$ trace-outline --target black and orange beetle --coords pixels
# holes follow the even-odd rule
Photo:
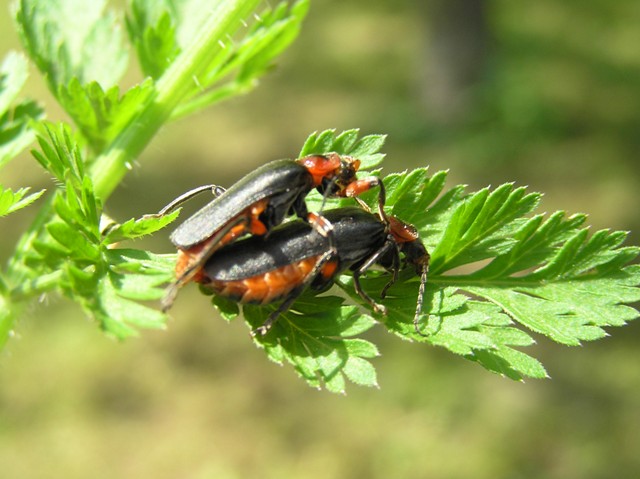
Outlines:
[[[170,308],[180,287],[193,279],[211,255],[218,249],[247,234],[263,236],[268,234],[274,227],[282,223],[286,216],[294,214],[307,221],[308,213],[304,197],[314,188],[326,197],[354,197],[382,183],[375,177],[357,179],[356,174],[361,161],[350,157],[331,153],[326,155],[311,155],[295,160],[277,160],[266,164],[244,177],[227,190],[211,185],[198,188],[184,194],[165,207],[159,214],[165,214],[173,210],[188,199],[203,191],[211,190],[217,197],[182,223],[169,237],[178,250],[178,257],[175,281],[169,288],[163,303],[163,312]],[[330,237],[331,225],[317,215],[311,226],[322,236]],[[379,196],[379,210],[384,203],[384,190],[381,186]]]
[[[274,229],[267,239],[250,237],[225,246],[217,251],[208,259],[195,280],[216,294],[238,302],[263,305],[282,300],[280,305],[254,333],[262,335],[267,333],[280,314],[288,309],[299,295],[308,287],[314,290],[322,290],[328,287],[339,274],[348,269],[352,271],[354,287],[359,296],[378,313],[386,314],[386,308],[372,299],[361,287],[359,277],[375,264],[379,264],[392,273],[392,277],[380,294],[384,297],[388,288],[397,280],[402,251],[406,262],[414,267],[421,280],[414,322],[416,332],[420,333],[418,324],[430,258],[414,227],[394,217],[382,220],[377,216],[357,207],[346,207],[325,211],[322,216],[332,224],[333,247],[329,247],[329,241],[304,221],[293,221]]]

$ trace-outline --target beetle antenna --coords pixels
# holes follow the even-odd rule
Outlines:
[[[420,324],[419,322],[423,304],[424,298],[425,289],[427,281],[429,266],[428,261],[425,262],[427,263],[423,265],[420,281],[420,283],[417,300],[417,304],[413,322],[415,331],[417,334],[423,337],[427,337],[430,335],[420,331]]]

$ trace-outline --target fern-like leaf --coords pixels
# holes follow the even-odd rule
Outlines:
[[[599,231],[591,235],[583,226],[586,217],[582,215],[566,216],[562,211],[547,216],[534,213],[541,196],[510,184],[469,194],[460,185],[445,191],[446,171],[429,175],[425,167],[413,171],[384,177],[387,194],[387,212],[415,225],[432,256],[432,265],[424,296],[418,334],[413,323],[417,300],[419,279],[411,269],[404,269],[382,302],[388,309],[388,316],[375,316],[389,331],[403,338],[445,348],[490,370],[515,380],[526,377],[543,378],[548,375],[542,364],[522,350],[534,343],[534,332],[567,346],[604,337],[606,326],[622,326],[640,314],[628,304],[640,301],[640,267],[627,265],[639,254],[640,249],[623,245],[626,234],[621,232]],[[281,316],[267,337],[255,339],[274,361],[290,363],[310,385],[342,393],[346,378],[359,384],[375,385],[375,375],[368,360],[378,353],[374,345],[356,340],[353,336],[372,327],[372,313],[353,289],[351,276],[345,273],[336,283],[361,309],[357,310],[332,296],[314,296],[308,292]],[[356,129],[339,134],[329,130],[311,135],[300,154],[335,152],[366,157],[368,165],[375,166],[384,137],[375,135],[358,139]],[[371,270],[361,282],[365,290],[375,297],[390,279],[386,273]],[[274,308],[244,307],[243,313],[251,328],[259,326]],[[239,313],[238,306],[215,296],[213,302],[229,320]],[[374,206],[378,194],[374,191],[363,196]],[[327,200],[326,209],[352,200]],[[318,208],[323,204],[323,199],[311,196],[309,203]],[[351,367],[362,372],[363,376],[351,373]]]
[[[136,334],[138,328],[164,327],[166,316],[142,301],[157,301],[163,294],[165,285],[172,277],[172,259],[133,249],[112,249],[115,242],[131,239],[159,230],[174,219],[177,213],[160,218],[150,216],[126,222],[114,228],[104,238],[100,229],[102,206],[94,193],[92,181],[85,171],[83,158],[74,135],[68,128],[45,125],[46,136],[38,137],[42,152],[33,152],[38,161],[66,187],[57,191],[53,201],[53,208],[58,217],[46,225],[46,235],[41,235],[33,244],[33,248],[25,262],[32,266],[31,271],[41,275],[60,274],[57,284],[63,293],[80,304],[101,326],[107,333],[119,338]]]

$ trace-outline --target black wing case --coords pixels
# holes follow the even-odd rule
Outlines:
[[[179,248],[187,249],[209,238],[245,209],[263,199],[283,194],[290,196],[292,202],[303,193],[309,191],[312,187],[312,180],[306,168],[292,160],[276,160],[260,167],[234,184],[220,196],[209,203],[193,215],[185,220],[170,236],[172,243]]]

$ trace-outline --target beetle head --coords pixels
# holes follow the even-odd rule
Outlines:
[[[346,187],[357,180],[356,174],[360,165],[360,160],[347,156],[341,156],[336,153],[329,153],[327,156],[335,167],[331,172],[327,172],[318,186],[318,191],[326,197],[333,196],[341,196]]]

